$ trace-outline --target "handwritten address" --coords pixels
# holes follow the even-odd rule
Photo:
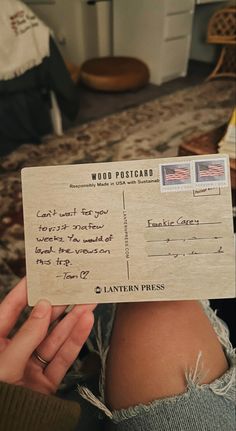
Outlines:
[[[176,258],[180,256],[184,257],[188,256],[207,255],[224,254],[224,249],[220,242],[223,237],[215,234],[215,233],[211,235],[209,230],[208,236],[201,235],[201,227],[207,225],[214,227],[214,225],[220,225],[222,221],[205,221],[197,218],[187,219],[181,215],[175,219],[167,219],[163,218],[159,220],[148,219],[145,228],[152,229],[157,231],[164,230],[161,228],[168,228],[168,237],[156,237],[154,233],[152,239],[145,241],[148,243],[153,243],[152,251],[150,251],[150,246],[147,253],[148,257],[172,257]],[[186,236],[187,230],[183,236],[173,237],[170,236],[171,232],[174,232],[176,227],[185,227],[189,232],[193,226],[198,229],[200,235]],[[209,247],[206,251],[205,245],[207,240]],[[180,247],[176,250],[175,243]],[[185,245],[190,245],[190,249],[185,247]],[[191,247],[194,243],[194,248]]]

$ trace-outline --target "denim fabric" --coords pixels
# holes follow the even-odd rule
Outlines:
[[[101,376],[100,387],[101,395],[99,399],[94,396],[88,389],[79,387],[80,394],[101,410],[108,417],[107,422],[106,430],[113,431],[207,431],[233,431],[236,429],[235,408],[235,382],[236,360],[235,352],[229,340],[229,332],[224,322],[219,319],[216,314],[210,307],[208,301],[201,301],[202,305],[212,324],[223,347],[229,364],[229,369],[220,378],[209,384],[200,384],[199,381],[201,377],[201,352],[196,359],[196,365],[194,370],[186,371],[186,392],[182,394],[158,400],[146,405],[139,405],[117,411],[111,411],[105,406],[104,399],[105,369],[106,358],[109,347],[109,339],[111,334],[114,315],[114,309],[111,313],[110,324],[103,327],[99,321],[96,339],[97,345],[97,350],[101,357],[103,368]]]

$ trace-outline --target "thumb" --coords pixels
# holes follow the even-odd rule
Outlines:
[[[46,336],[50,322],[50,320],[52,309],[51,305],[48,301],[42,300],[37,303],[26,322],[22,326],[13,338],[11,342],[7,348],[3,353],[5,359],[9,365],[9,367],[12,366],[21,368],[26,366],[28,360],[34,351]]]

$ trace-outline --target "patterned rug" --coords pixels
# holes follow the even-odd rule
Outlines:
[[[84,163],[151,158],[169,157],[177,155],[178,147],[181,143],[223,124],[229,119],[234,101],[235,88],[233,81],[213,81],[171,94],[130,109],[69,130],[63,137],[48,136],[41,145],[30,144],[24,145],[6,157],[0,159],[0,300],[25,273],[24,234],[22,216],[22,202],[20,172],[22,167],[33,166]]]

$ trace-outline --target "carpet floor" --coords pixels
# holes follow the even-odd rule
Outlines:
[[[29,144],[23,145],[16,151],[0,159],[0,297],[4,295],[18,280],[25,272],[24,234],[23,227],[21,186],[20,171],[22,167],[64,164],[74,164],[150,158],[171,157],[176,155],[180,144],[200,134],[227,122],[230,116],[234,102],[234,81],[222,81],[216,80],[191,87],[153,100],[124,111],[81,125],[67,131],[63,137],[48,136],[41,145]]]

